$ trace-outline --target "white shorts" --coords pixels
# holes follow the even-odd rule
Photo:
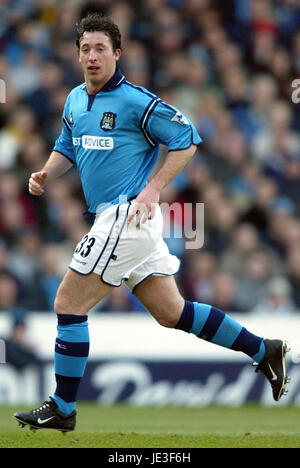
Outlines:
[[[132,202],[112,206],[96,216],[95,222],[91,229],[76,246],[69,268],[83,275],[94,273],[99,274],[103,282],[116,287],[120,286],[124,280],[131,291],[140,283],[151,275],[173,275],[179,270],[180,262],[176,256],[170,254],[167,246],[162,237],[163,222],[161,211],[158,205],[154,218],[150,219],[136,227],[134,220],[128,224],[127,219],[131,203]]]

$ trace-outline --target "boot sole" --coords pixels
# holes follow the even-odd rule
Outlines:
[[[282,351],[281,349],[282,357],[282,365],[284,376],[282,385],[278,395],[278,399],[274,398],[276,400],[274,401],[279,401],[282,396],[287,394],[288,392],[287,388],[286,390],[286,386],[290,381],[290,377],[286,375],[286,371],[285,358],[286,354],[290,351],[290,348],[287,342],[283,340],[282,345]]]
[[[71,432],[75,430],[73,429],[63,428],[45,427],[37,426],[20,419],[15,416],[12,416],[14,419],[18,421],[20,427],[23,428],[28,425],[31,428],[29,429],[35,432],[35,431],[41,429],[45,429],[56,430],[61,432],[64,434],[67,432]]]

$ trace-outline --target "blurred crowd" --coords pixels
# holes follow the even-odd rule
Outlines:
[[[65,100],[71,89],[83,81],[75,47],[76,24],[88,11],[97,10],[111,15],[121,28],[123,44],[120,68],[130,82],[148,88],[168,103],[177,107],[193,121],[204,141],[186,168],[163,192],[161,202],[191,204],[194,208],[189,215],[195,224],[196,203],[205,203],[204,245],[197,249],[185,249],[185,239],[173,236],[166,240],[171,251],[181,259],[181,269],[177,276],[179,287],[187,299],[212,304],[228,312],[286,314],[300,310],[300,136],[299,129],[300,105],[292,99],[293,81],[300,76],[300,8],[298,0],[112,0],[85,1],[31,0],[0,0],[0,78],[6,82],[6,102],[0,105],[0,312],[18,307],[36,311],[52,311],[55,294],[72,256],[74,247],[89,228],[82,215],[86,208],[78,175],[73,169],[61,178],[51,183],[42,198],[28,195],[27,185],[30,174],[43,166],[61,129],[61,115]],[[140,303],[122,285],[96,307],[94,311],[145,311]],[[173,215],[172,224],[182,225],[188,220]],[[162,149],[160,159],[164,159],[167,150]]]

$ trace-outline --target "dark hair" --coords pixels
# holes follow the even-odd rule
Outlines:
[[[93,12],[82,18],[78,26],[77,31],[76,44],[79,49],[80,47],[80,40],[85,32],[103,31],[111,40],[114,52],[117,49],[121,49],[121,34],[119,28],[113,21],[110,17],[108,17],[96,12]]]

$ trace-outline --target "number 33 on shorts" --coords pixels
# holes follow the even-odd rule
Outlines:
[[[96,241],[95,237],[89,237],[89,235],[87,233],[80,242],[75,249],[75,254],[79,254],[81,257],[86,258],[91,252],[91,250]]]
[[[90,233],[87,233],[77,245],[74,252],[70,268],[84,275],[88,274],[92,272],[97,262],[97,250],[99,249],[99,245],[97,245],[97,238]]]

